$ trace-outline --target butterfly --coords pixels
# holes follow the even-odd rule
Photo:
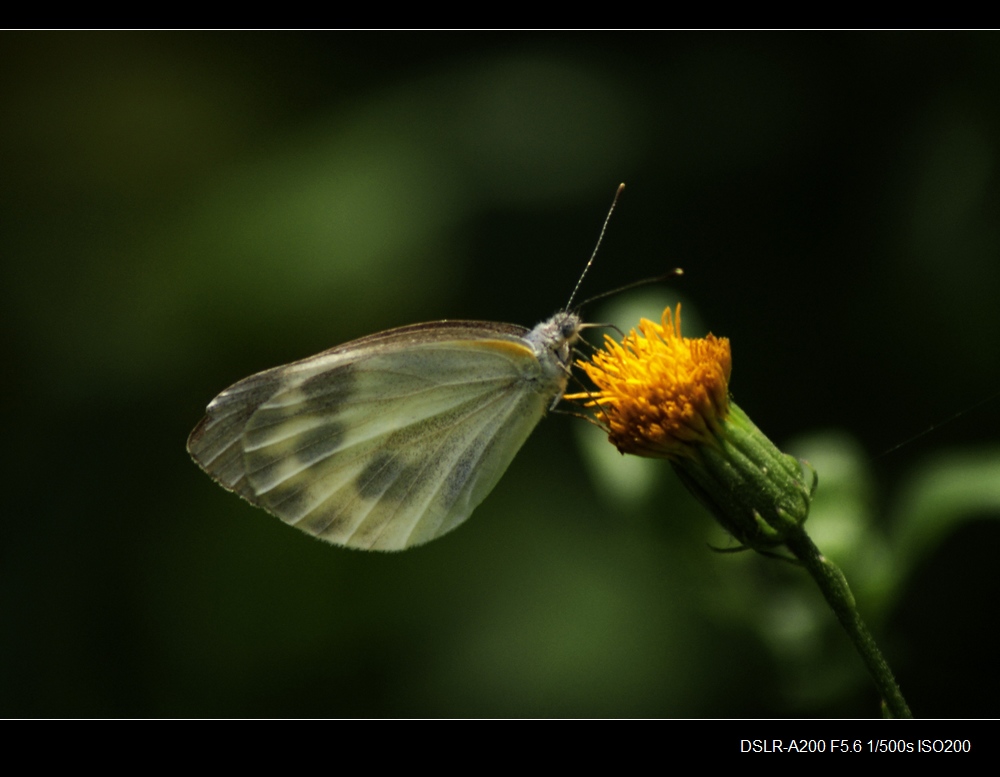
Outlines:
[[[223,487],[316,537],[350,548],[395,551],[426,543],[456,528],[488,496],[541,418],[563,396],[570,374],[573,346],[585,326],[570,306],[594,258],[624,184],[619,186],[597,242],[565,309],[530,330],[517,325],[476,321],[441,321],[407,326],[370,335],[302,360],[261,372],[239,381],[217,396],[188,438],[187,449],[196,463]]]
[[[458,527],[489,494],[543,415],[563,395],[570,372],[571,348],[582,327],[579,315],[564,310],[531,330],[512,324],[471,321],[442,321],[402,327],[367,336],[294,363],[267,370],[241,380],[217,396],[188,438],[187,449],[197,464],[223,487],[314,536],[346,547],[392,551],[426,543]]]

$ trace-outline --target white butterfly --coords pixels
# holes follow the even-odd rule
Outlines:
[[[215,397],[188,439],[187,449],[197,464],[224,487],[300,529],[328,541],[353,548],[399,550],[438,538],[463,523],[494,487],[535,426],[566,389],[573,344],[579,337],[582,322],[577,314],[563,310],[531,330],[511,324],[468,321],[444,321],[408,326],[371,335],[297,362],[267,370],[240,381]]]
[[[224,487],[300,529],[335,544],[361,549],[400,550],[438,538],[463,523],[494,487],[545,412],[562,397],[569,377],[573,346],[584,326],[570,305],[597,252],[596,246],[564,310],[531,330],[516,325],[473,321],[444,321],[406,326],[365,337],[305,359],[250,376],[219,394],[207,407],[206,415],[190,434],[186,448],[197,464]],[[620,185],[601,229],[598,248],[624,183]]]

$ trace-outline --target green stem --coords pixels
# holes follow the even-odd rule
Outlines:
[[[866,666],[892,716],[896,718],[912,718],[912,714],[898,686],[890,668],[858,612],[853,595],[843,574],[838,567],[822,555],[801,524],[797,524],[795,529],[789,531],[785,538],[785,544],[817,582],[827,602],[844,628]]]
[[[691,492],[710,509],[720,523],[744,546],[769,555],[780,545],[785,544],[812,576],[863,660],[891,714],[899,718],[912,718],[911,713],[886,662],[858,613],[853,595],[841,571],[821,554],[804,529],[817,481],[816,473],[809,465],[781,452],[734,403],[730,403],[728,415],[721,421],[715,439],[697,448],[697,453],[672,460],[674,469]]]

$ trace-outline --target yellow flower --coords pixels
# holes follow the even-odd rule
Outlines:
[[[680,305],[675,314],[665,309],[660,325],[645,319],[618,344],[606,336],[605,350],[597,352],[591,360],[579,362],[598,390],[566,396],[594,409],[599,422],[620,452],[668,459],[683,483],[744,546],[765,550],[780,544],[806,520],[817,478],[809,465],[781,452],[729,398],[728,383],[732,367],[729,340],[709,335],[704,338],[684,338],[680,330]]]
[[[606,336],[604,350],[577,364],[586,372],[598,390],[565,396],[595,410],[598,421],[620,452],[667,459],[682,483],[742,546],[773,556],[783,544],[811,574],[865,661],[894,717],[913,717],[885,661],[858,615],[848,583],[839,569],[821,554],[804,529],[818,477],[809,464],[781,452],[729,397],[728,384],[732,368],[729,340],[712,336],[692,340],[681,335],[679,304],[675,313],[666,308],[659,325],[644,318],[619,344]]]
[[[698,456],[697,446],[714,444],[729,413],[728,383],[731,371],[730,340],[709,335],[705,338],[686,338],[681,335],[680,304],[675,315],[667,307],[659,324],[645,319],[618,344],[606,335],[605,349],[595,354],[591,360],[578,362],[598,388],[595,392],[568,395],[567,399],[586,400],[585,407],[595,407],[598,421],[608,432],[610,441],[623,453],[674,459]]]

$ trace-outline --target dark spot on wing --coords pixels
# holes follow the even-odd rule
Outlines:
[[[411,465],[402,468],[394,481],[387,489],[381,498],[392,501],[400,502],[409,497],[413,490],[415,484],[415,480],[421,468],[420,465]]]
[[[311,465],[320,460],[327,458],[339,449],[345,436],[346,426],[338,422],[327,422],[308,431],[301,433],[296,440],[296,449],[293,455],[296,461],[304,465]]]
[[[346,364],[330,371],[318,374],[304,381],[299,388],[306,400],[310,412],[314,412],[326,414],[336,414],[340,408],[355,392],[356,377],[353,364]]]
[[[301,528],[317,536],[328,536],[333,541],[342,542],[344,533],[349,528],[353,515],[345,510],[340,512],[331,520],[329,516],[322,514],[296,525]]]
[[[415,471],[420,465],[407,467],[399,458],[386,454],[382,454],[372,461],[357,478],[356,485],[359,494],[364,498],[370,499],[379,498],[394,501],[400,501],[408,495]]]
[[[283,520],[287,522],[293,522],[310,511],[313,507],[311,495],[308,488],[298,484],[298,486],[289,486],[269,491],[257,497],[256,502],[270,509]]]
[[[484,453],[483,449],[474,444],[468,447],[448,474],[445,482],[442,496],[447,504],[450,506],[467,485]]]
[[[365,498],[375,498],[380,496],[393,481],[402,468],[402,464],[387,454],[380,454],[363,470],[356,480],[356,486],[359,494]]]

